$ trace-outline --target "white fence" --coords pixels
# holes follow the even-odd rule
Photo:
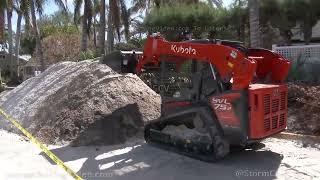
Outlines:
[[[311,58],[315,58],[320,60],[320,45],[311,45],[293,46],[283,46],[277,47],[276,45],[272,45],[272,50],[280,54],[286,58],[290,60],[296,60],[301,56],[308,59]]]
[[[294,80],[308,81],[309,82],[320,83],[320,45],[304,45],[300,46],[279,46],[281,47],[273,46],[272,49],[273,51],[278,53],[280,54],[292,62],[291,65],[291,70],[289,75],[289,79]]]

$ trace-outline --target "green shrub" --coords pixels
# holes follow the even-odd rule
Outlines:
[[[93,59],[97,57],[95,53],[93,51],[89,50],[88,50],[84,52],[82,52],[80,53],[79,58],[80,61],[86,60]]]
[[[291,68],[288,76],[288,80],[291,81],[301,81],[305,80],[306,70],[305,72],[304,66],[306,62],[307,58],[301,54],[300,54],[297,59],[297,60],[291,62]]]

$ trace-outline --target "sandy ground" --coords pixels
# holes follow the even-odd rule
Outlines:
[[[300,179],[320,179],[320,154],[319,147],[303,147],[304,145],[298,142],[270,138],[263,143],[267,146],[258,151],[250,151],[234,152],[226,158],[216,163],[207,163],[195,160],[169,152],[161,150],[145,144],[142,140],[134,139],[129,143],[121,145],[112,146],[90,147],[74,147],[66,146],[62,147],[54,146],[50,146],[53,152],[63,160],[70,167],[80,175],[87,179],[134,180],[147,180],[151,179],[156,180],[170,180],[181,179],[185,180],[202,179]],[[34,145],[18,136],[4,131],[0,131],[0,179],[12,179],[16,180],[21,179],[72,179],[64,171],[45,157]]]
[[[0,130],[0,179],[7,180],[13,180],[32,179],[39,180],[48,179],[52,180],[59,179],[72,179],[60,168],[49,163],[45,158],[40,155],[41,151],[34,145],[19,136],[15,134],[9,133],[6,131]]]

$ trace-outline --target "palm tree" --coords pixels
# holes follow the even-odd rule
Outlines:
[[[0,44],[4,43],[4,36],[5,22],[4,18],[5,18],[4,12],[4,8],[2,5],[1,7],[2,3],[0,6]]]
[[[129,41],[130,37],[130,27],[132,19],[131,18],[132,13],[135,13],[132,10],[132,8],[127,8],[127,7],[124,1],[122,1],[124,0],[120,1],[121,15],[121,20],[124,27],[124,34],[126,41]]]
[[[36,52],[38,57],[40,61],[41,67],[41,71],[43,71],[45,70],[45,66],[43,52],[41,40],[40,34],[38,26],[36,17],[36,13],[35,0],[31,0],[30,3],[31,16],[32,20],[33,31],[36,41]]]
[[[98,38],[98,53],[102,55],[103,54],[105,54],[105,36],[106,20],[106,5],[105,0],[101,0],[100,9],[100,22]]]
[[[100,14],[101,6],[100,0],[94,0],[93,3],[93,13],[92,11],[93,15],[93,36],[94,46],[97,48],[98,47],[97,42],[97,31],[96,29],[99,24],[97,20],[97,16]],[[101,21],[101,16],[100,19]],[[99,32],[99,27],[98,30]]]
[[[13,37],[12,22],[11,22],[13,10],[13,1],[11,0],[7,0],[6,5],[7,18],[8,34],[8,39],[9,49],[8,47],[9,53],[10,71],[10,78],[12,79],[14,78],[16,73],[13,60]]]
[[[130,10],[127,9],[126,5],[125,0],[109,0],[108,19],[108,25],[107,23],[108,29],[107,40],[108,48],[108,52],[110,52],[113,50],[114,42],[114,33],[116,33],[118,41],[120,42],[121,40],[121,33],[120,28],[121,30],[121,25],[124,25],[124,29],[126,40],[129,36],[130,16]]]
[[[37,56],[39,59],[41,66],[41,71],[44,71],[45,69],[45,64],[43,55],[43,51],[42,47],[40,31],[39,30],[36,15],[36,13],[39,13],[41,15],[43,11],[43,6],[45,2],[46,1],[34,0],[22,0],[22,2],[25,1],[23,4],[25,3],[26,7],[23,9],[25,10],[29,9],[30,10],[32,25],[33,34],[34,34],[36,41],[36,50]],[[58,5],[58,7],[64,11],[65,12],[67,12],[67,10],[63,0],[57,0],[53,1]]]
[[[259,16],[259,0],[249,0],[249,15],[250,33],[250,46],[253,47],[259,47],[261,46],[260,33]]]
[[[85,42],[87,43],[87,38],[90,34],[91,24],[92,23],[93,23],[93,35],[95,47],[97,47],[97,49],[96,53],[100,55],[104,54],[105,48],[105,37],[106,19],[106,15],[105,17],[106,11],[106,5],[105,0],[101,0],[101,1],[97,0],[93,0],[93,2],[87,2],[87,10],[91,11],[91,13],[89,17],[87,15],[89,14],[85,14],[81,17],[82,19],[82,33],[83,31],[82,35],[82,51],[85,51],[87,46]],[[81,0],[76,0],[75,2],[77,7],[75,7],[75,22],[77,22],[77,17],[78,19],[80,15],[79,8],[81,6],[82,2]],[[98,23],[96,20],[97,15],[100,15],[98,34],[98,37],[96,37],[96,26]],[[93,18],[93,22],[92,22],[90,18]],[[86,21],[84,20],[87,19]]]
[[[10,76],[11,80],[16,80],[19,74],[18,68],[19,56],[20,34],[21,27],[22,13],[20,9],[14,4],[13,0],[6,0],[4,4],[3,3],[1,8],[0,6],[2,16],[5,8],[7,11],[8,32],[9,51],[10,71]],[[14,9],[17,13],[18,14],[17,25],[17,29],[15,46],[15,50],[14,51],[13,44],[13,37],[12,24],[11,20],[13,11]],[[0,33],[3,33],[4,22],[3,15],[1,19],[1,23],[2,22],[0,26],[2,27]],[[22,1],[21,7],[25,7],[28,3],[25,2],[27,1]],[[14,60],[13,56],[13,52],[15,52],[16,57]],[[18,0],[14,1],[18,4],[20,4]],[[28,21],[26,19],[26,25]]]
[[[20,46],[21,28],[22,18],[26,19],[25,20],[25,26],[30,26],[30,21],[29,11],[30,13],[29,5],[27,1],[23,1],[16,0],[15,3],[14,8],[18,16],[17,21],[16,29],[15,42],[15,54],[16,58],[15,63],[14,61],[15,66],[19,67],[19,54]],[[17,75],[19,78],[19,70],[17,70]]]
[[[36,16],[37,11],[40,15],[43,10],[43,5],[45,1],[41,0],[15,0],[15,4],[13,0],[6,0],[5,3],[0,3],[0,37],[0,41],[3,36],[3,32],[4,22],[4,11],[6,7],[7,13],[8,31],[9,39],[8,37],[9,46],[10,68],[10,77],[13,78],[17,77],[17,73],[16,75],[19,59],[18,61],[20,41],[21,27],[22,16],[24,16],[25,22],[25,26],[28,27],[30,26],[29,15],[31,12],[32,22],[32,26],[34,35],[36,38],[36,42],[38,57],[40,59],[41,67],[42,72],[45,68],[41,43],[40,33],[38,28]],[[13,36],[12,25],[11,21],[13,10],[17,11],[18,16],[17,23],[17,29],[15,43],[15,53],[17,58],[14,61],[13,56]],[[55,3],[65,12],[67,12],[66,6],[64,4],[63,0],[55,0]]]
[[[112,15],[109,10],[108,14],[107,31],[107,52],[109,52],[113,51],[114,39],[114,31],[112,19]]]
[[[115,0],[109,0],[108,18],[108,22],[107,26],[108,26],[107,32],[107,36],[108,52],[110,52],[113,50],[114,42],[114,31],[117,31],[119,42],[120,40],[120,10],[119,1]]]
[[[148,12],[151,8],[153,6],[158,8],[163,4],[168,4],[173,2],[188,3],[198,3],[201,1],[197,0],[173,0],[175,1],[169,0],[134,0],[132,1],[133,5],[131,8],[127,8],[125,1],[126,0],[109,0],[108,23],[108,35],[107,33],[108,50],[109,52],[113,50],[114,41],[114,37],[115,33],[117,34],[117,38],[120,42],[121,36],[120,29],[123,24],[124,28],[124,35],[127,42],[130,38],[130,32],[129,30],[133,19],[131,19],[131,15],[138,12],[142,10],[146,10]],[[208,0],[208,3],[213,6],[222,7],[222,1],[220,0]],[[102,32],[102,28],[101,31],[99,34],[103,33]]]
[[[81,51],[87,51],[88,45],[88,38],[90,34],[90,29],[92,24],[93,10],[93,2],[90,0],[74,0],[75,7],[74,12],[74,21],[77,25],[79,20],[80,19],[81,19],[82,22],[81,23],[82,34],[81,39],[81,46],[80,44]],[[83,3],[84,7],[84,13],[82,17],[80,18],[80,13],[81,7]]]

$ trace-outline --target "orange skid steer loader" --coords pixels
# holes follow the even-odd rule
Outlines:
[[[146,83],[161,95],[162,101],[160,118],[146,125],[145,130],[145,138],[146,142],[204,161],[214,161],[224,157],[229,153],[230,145],[246,146],[283,131],[286,127],[287,115],[287,86],[283,83],[290,69],[290,62],[278,54],[265,49],[247,49],[238,42],[221,40],[193,40],[181,42],[168,42],[157,33],[148,37],[143,53],[135,70]]]

